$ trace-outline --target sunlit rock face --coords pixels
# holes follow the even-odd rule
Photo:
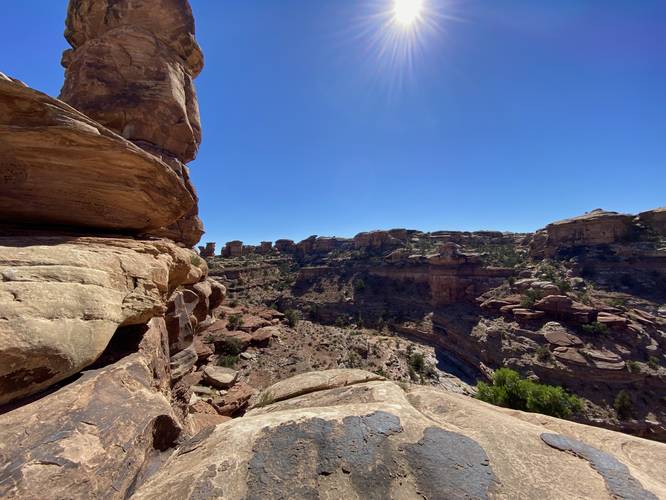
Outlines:
[[[0,187],[0,221],[15,224],[53,224],[128,232],[153,230],[172,223],[195,208],[195,199],[184,181],[167,164],[62,102],[8,78],[0,78],[0,152],[3,181]]]
[[[203,68],[203,56],[194,38],[194,21],[187,1],[165,0],[157,2],[141,1],[78,0],[69,3],[66,37],[74,49],[64,52],[63,63],[66,69],[66,79],[61,94],[61,98],[89,116],[133,141],[144,141],[159,147],[183,162],[194,160],[201,137],[198,105],[192,81]]]
[[[193,198],[198,199],[185,164],[195,158],[201,141],[201,129],[198,103],[193,80],[203,69],[203,54],[194,37],[194,21],[189,3],[182,0],[73,0],[69,4],[65,35],[72,47],[63,54],[62,63],[65,68],[65,82],[60,95],[61,99],[165,162],[180,176]],[[204,231],[195,206],[175,223],[151,234],[170,238],[191,247],[197,243]]]

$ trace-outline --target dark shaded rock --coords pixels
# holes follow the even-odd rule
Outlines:
[[[588,461],[593,468],[602,476],[611,495],[615,498],[657,500],[656,496],[643,488],[640,482],[632,476],[627,466],[617,460],[614,456],[574,439],[559,434],[543,433],[540,438],[547,444],[552,447],[579,457]]]

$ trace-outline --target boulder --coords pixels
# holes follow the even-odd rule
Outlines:
[[[405,391],[393,382],[360,378],[355,371],[346,377],[340,370],[332,377],[319,373],[321,379],[346,379],[350,384],[331,387],[325,384],[311,392],[293,395],[276,403],[267,402],[238,419],[204,432],[181,446],[164,467],[137,488],[134,499],[162,499],[165,491],[177,498],[222,497],[230,500],[244,498],[321,498],[324,491],[338,498],[596,498],[654,498],[666,494],[666,483],[660,468],[666,457],[666,445],[560,420],[508,410],[434,388],[414,387]],[[592,451],[581,458],[544,444],[543,434],[569,435]],[[310,386],[308,373],[283,382],[295,387]],[[587,460],[595,451],[606,459],[593,468]]]
[[[556,322],[547,322],[539,331],[539,333],[543,334],[545,338],[550,344],[561,347],[571,347],[582,346],[583,344],[582,340],[577,336],[571,333],[560,324]]]
[[[127,498],[135,482],[140,481],[146,465],[159,460],[161,453],[174,446],[182,431],[168,399],[168,357],[165,326],[160,318],[152,319],[137,351],[106,367],[85,372],[76,380],[28,404],[11,409],[0,416],[0,496],[4,498],[28,499],[103,498],[118,499]]]
[[[64,236],[26,236],[0,237],[0,369],[0,404],[38,392],[78,372],[93,363],[105,349],[119,326],[142,325],[166,311],[166,297],[179,285],[196,282],[204,276],[206,270],[191,264],[193,253],[165,240],[145,241],[117,238],[77,237]]]
[[[186,348],[178,352],[170,357],[171,380],[176,381],[192,371],[198,360],[197,352],[193,345],[191,345]]]
[[[236,381],[238,376],[238,372],[232,369],[219,366],[207,366],[203,369],[204,381],[212,386],[219,389],[226,389],[232,386]]]
[[[50,224],[140,232],[167,226],[192,209],[196,202],[182,180],[168,165],[62,102],[20,84],[0,78],[0,135],[4,138],[0,144],[3,178],[0,188],[0,222]]]
[[[558,318],[581,323],[588,323],[596,320],[597,311],[593,308],[577,302],[565,295],[550,295],[536,302],[534,309],[544,311]]]
[[[267,327],[264,327],[257,330],[251,334],[251,342],[253,345],[264,346],[268,345],[272,338],[279,336],[280,332],[279,328],[271,326]]]
[[[232,417],[233,416],[237,416],[247,408],[250,400],[258,391],[244,382],[238,382],[232,387],[218,400],[213,403],[218,413],[221,415]]]

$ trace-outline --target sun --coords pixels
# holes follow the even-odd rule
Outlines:
[[[423,0],[394,0],[394,6],[393,10],[394,20],[399,24],[405,27],[409,27],[410,26],[420,19],[423,9]]]

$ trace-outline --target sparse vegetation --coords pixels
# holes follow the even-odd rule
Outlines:
[[[258,400],[254,405],[255,408],[260,408],[268,405],[274,402],[274,398],[271,392],[269,391],[263,391],[259,396]]]
[[[300,315],[297,310],[291,309],[287,309],[289,310],[285,311],[285,316],[289,326],[292,328],[296,327],[300,319]]]
[[[222,355],[218,360],[217,364],[222,367],[233,368],[235,367],[239,360],[239,356],[237,355]]]
[[[529,308],[533,307],[538,300],[540,300],[543,296],[541,292],[536,290],[529,289],[523,293],[521,300],[521,306],[525,308]]]
[[[552,360],[552,354],[550,350],[547,346],[540,346],[536,351],[536,355],[538,360],[542,362],[548,362]]]
[[[198,267],[204,262],[202,258],[197,255],[192,255],[190,258],[190,260],[191,264]]]
[[[243,346],[241,341],[235,338],[231,337],[227,337],[222,339],[216,343],[216,350],[222,354],[234,356],[240,354],[243,350]]]
[[[633,403],[630,395],[627,390],[621,390],[617,395],[614,401],[613,406],[617,413],[619,419],[624,420],[631,418],[633,411]]]
[[[365,290],[366,286],[366,285],[363,279],[359,278],[358,278],[353,281],[354,290],[357,292],[361,292]]]
[[[658,370],[660,366],[660,361],[658,357],[654,356],[650,356],[647,363],[650,368],[654,370]]]
[[[542,384],[522,378],[516,371],[506,368],[500,368],[495,372],[491,385],[481,381],[477,387],[477,393],[476,398],[489,403],[518,410],[540,413],[561,418],[568,418],[582,410],[582,404],[579,398],[568,393],[561,387]]]
[[[593,335],[604,335],[608,334],[608,327],[604,324],[597,322],[592,323],[583,325],[582,330],[586,333]]]
[[[631,360],[627,362],[627,367],[630,373],[634,373],[637,374],[641,372],[641,368],[640,364],[636,361],[635,360]]]
[[[241,314],[233,314],[229,316],[228,321],[228,326],[230,330],[237,330],[242,326],[243,322],[243,318]]]

